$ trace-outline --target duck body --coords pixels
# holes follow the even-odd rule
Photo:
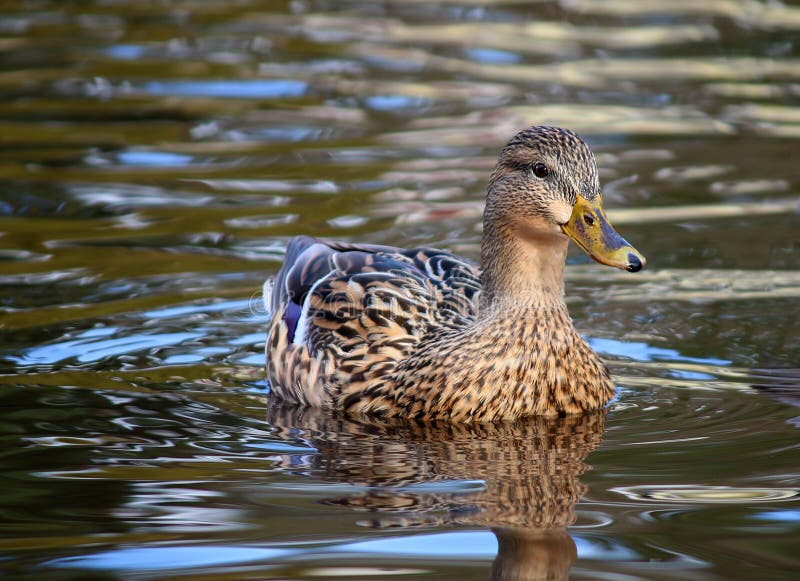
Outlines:
[[[607,368],[575,329],[563,299],[563,272],[569,237],[595,258],[627,270],[639,270],[644,260],[608,226],[602,211],[591,152],[571,131],[536,126],[517,135],[504,149],[489,183],[480,266],[446,251],[429,248],[402,249],[386,246],[349,244],[299,236],[289,243],[284,264],[264,296],[272,316],[266,345],[267,375],[274,396],[299,404],[342,409],[348,412],[424,420],[487,422],[533,415],[551,416],[579,413],[603,407],[614,396],[614,385]],[[563,173],[577,189],[565,194],[563,183],[549,186],[533,173],[534,163],[547,163],[553,173]],[[578,154],[559,161],[559,148]],[[522,151],[524,165],[514,156]]]

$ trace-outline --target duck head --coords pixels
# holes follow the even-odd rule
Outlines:
[[[613,229],[603,209],[595,157],[587,145],[572,131],[550,126],[534,126],[520,132],[510,140],[502,151],[490,181],[487,199],[486,224],[502,224],[514,237],[540,244],[568,237],[597,262],[632,272],[640,271],[646,264],[645,257]]]

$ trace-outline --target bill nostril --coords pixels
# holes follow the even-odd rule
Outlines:
[[[643,266],[642,261],[638,257],[631,253],[629,253],[627,257],[628,263],[627,267],[626,267],[629,272],[637,272],[641,270]]]
[[[594,223],[594,219],[591,214],[586,213],[583,217],[584,221],[588,226],[592,226]]]

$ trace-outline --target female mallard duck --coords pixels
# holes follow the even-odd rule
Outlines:
[[[536,125],[518,133],[503,149],[488,184],[480,267],[445,251],[427,248],[404,249],[372,245],[356,245],[297,236],[290,242],[284,264],[264,298],[273,316],[266,345],[268,378],[274,395],[296,403],[385,416],[460,421],[492,421],[530,415],[563,415],[601,408],[614,396],[614,385],[606,366],[575,330],[564,302],[564,269],[569,237],[598,262],[635,272],[643,268],[645,259],[612,229],[602,208],[596,161],[588,146],[571,130]]]

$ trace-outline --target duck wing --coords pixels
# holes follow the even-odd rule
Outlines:
[[[389,246],[350,244],[301,236],[293,238],[288,247],[283,267],[274,278],[269,307],[273,315],[280,314],[289,327],[292,343],[303,343],[308,336],[308,328],[314,316],[338,320],[347,315],[348,306],[355,307],[366,298],[353,291],[357,286],[392,294],[397,298],[398,316],[405,308],[407,303],[414,303],[414,293],[421,285],[427,291],[437,291],[433,297],[424,297],[433,300],[431,317],[433,322],[455,321],[461,317],[474,318],[481,286],[479,269],[474,263],[445,251],[431,248],[402,249]],[[369,307],[367,303],[358,307]]]
[[[405,358],[426,334],[461,327],[475,319],[481,286],[480,272],[475,264],[445,251],[428,248],[402,249],[388,246],[348,244],[298,236],[289,243],[284,264],[274,280],[269,304],[273,319],[267,344],[268,374],[273,390],[283,398],[317,405],[342,394],[345,384],[351,396],[361,387],[376,386],[392,372],[397,362]],[[333,401],[338,408],[344,402]]]

